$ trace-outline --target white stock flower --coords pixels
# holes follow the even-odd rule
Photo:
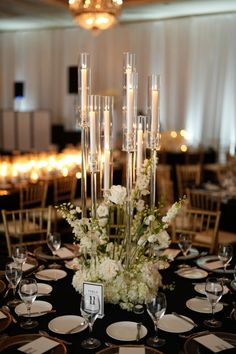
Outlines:
[[[169,224],[171,221],[177,214],[179,210],[180,206],[178,202],[175,202],[172,206],[168,211],[166,215],[162,217],[162,221],[165,223]]]
[[[123,205],[126,199],[126,188],[122,186],[118,185],[114,186],[113,185],[110,189],[110,195],[108,197],[109,201],[113,202],[115,204],[119,205]]]
[[[155,220],[155,216],[154,215],[150,215],[146,217],[144,221],[144,223],[147,225],[151,225],[149,224]]]
[[[136,203],[136,207],[139,212],[143,210],[144,210],[145,204],[144,200],[141,199],[137,201],[139,202]]]

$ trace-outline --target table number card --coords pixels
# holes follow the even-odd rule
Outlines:
[[[84,282],[83,285],[83,294],[85,295],[87,294],[93,296],[91,295],[96,295],[99,297],[100,305],[100,311],[98,317],[99,318],[103,318],[104,314],[104,289],[103,284],[97,283]]]

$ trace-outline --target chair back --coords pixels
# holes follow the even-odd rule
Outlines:
[[[75,175],[68,175],[70,176],[63,177],[59,177],[54,179],[54,192],[53,190],[54,196],[54,205],[59,204],[65,202],[69,202],[73,203],[73,202],[75,198],[77,183],[77,179]]]
[[[194,189],[190,189],[188,188],[186,192],[187,192],[187,197],[189,208],[194,209],[200,209],[207,210],[216,211],[220,210],[221,204],[221,196],[219,193]]]
[[[195,187],[199,185],[201,181],[201,166],[200,164],[186,165],[181,165],[177,164],[176,167],[176,174],[178,191],[179,197],[184,197],[182,196],[186,193],[186,189]]]
[[[158,201],[162,206],[163,204],[163,210],[164,210],[174,203],[174,186],[172,178],[172,168],[170,165],[164,164],[158,164],[157,167],[157,186],[156,184],[157,190]]]
[[[212,253],[217,249],[218,245],[218,236],[219,224],[221,212],[219,211],[214,211],[194,209],[185,209],[185,210],[181,217],[182,219],[182,224],[180,218],[178,218],[178,225],[174,220],[172,227],[172,235],[173,241],[177,241],[179,234],[183,233],[192,235],[192,244],[196,246],[204,247],[208,248],[210,253]]]
[[[48,182],[46,181],[41,181],[37,183],[30,183],[26,186],[22,187],[20,190],[20,209],[24,209],[34,207],[45,207],[48,189]]]
[[[45,208],[35,208],[15,210],[12,211],[2,210],[2,215],[7,248],[9,257],[11,256],[12,248],[19,245],[32,246],[47,242],[46,241],[46,236],[51,230],[51,222],[52,208],[53,207],[49,206]]]

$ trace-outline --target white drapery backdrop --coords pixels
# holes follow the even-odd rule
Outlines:
[[[76,96],[68,93],[68,67],[78,65],[79,53],[86,52],[91,53],[92,83],[92,92],[98,94],[110,94],[115,96],[116,108],[116,130],[120,131],[122,123],[122,64],[123,52],[128,51],[135,53],[139,78],[139,92],[138,109],[146,113],[147,77],[153,73],[161,73],[161,124],[163,130],[175,130],[186,129],[189,137],[189,143],[195,146],[202,145],[222,149],[229,149],[234,153],[236,141],[236,14],[219,15],[166,20],[146,23],[120,25],[97,36],[92,36],[89,32],[76,28],[0,33],[0,101],[2,109],[13,108],[13,83],[17,81],[25,82],[25,96],[21,103],[21,110],[47,109],[51,111],[53,124],[63,124],[66,130],[74,129],[76,116],[75,112]]]

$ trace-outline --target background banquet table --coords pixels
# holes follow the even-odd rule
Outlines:
[[[88,336],[88,329],[78,333],[64,335],[54,333],[48,329],[48,323],[54,318],[58,316],[69,315],[80,315],[80,295],[76,292],[71,283],[74,271],[63,266],[63,269],[67,271],[67,276],[61,280],[55,281],[40,281],[49,284],[54,288],[50,296],[46,297],[40,297],[39,300],[44,300],[51,303],[56,312],[38,317],[39,325],[37,328],[27,331],[27,333],[38,333],[39,330],[45,330],[52,336],[71,342],[73,344],[67,346],[68,353],[96,353],[103,348],[106,348],[105,342],[116,344],[127,344],[126,342],[119,342],[109,337],[106,333],[106,328],[112,323],[119,321],[129,321],[142,322],[149,332],[146,337],[140,340],[138,344],[144,344],[148,336],[153,335],[154,331],[152,320],[146,312],[139,315],[129,312],[120,309],[119,305],[105,304],[105,316],[101,319],[97,319],[94,325],[93,335],[101,340],[102,346],[95,350],[86,350],[81,347],[82,340]],[[171,284],[175,285],[174,290],[165,290],[167,298],[167,308],[166,315],[174,311],[189,317],[197,323],[198,327],[184,334],[196,333],[209,329],[204,326],[203,321],[212,315],[192,311],[186,307],[186,301],[191,298],[198,295],[194,289],[193,281],[201,283],[205,279],[194,280],[181,277],[175,273],[180,262],[176,260],[171,263],[169,268],[161,271],[164,285]],[[236,327],[236,323],[235,319],[230,319],[229,315],[233,308],[233,304],[236,300],[236,293],[231,289],[227,294],[223,296],[223,301],[230,305],[224,306],[223,310],[214,315],[223,322],[223,326],[216,331],[235,333]],[[178,334],[165,332],[159,329],[159,335],[166,339],[166,345],[158,349],[165,354],[183,353],[183,347],[185,339],[181,338]],[[19,324],[22,319],[12,312],[19,322],[15,324],[12,322],[9,327],[0,334],[6,333],[10,336],[26,333]],[[11,296],[10,293],[6,299],[0,293],[1,305],[4,305]],[[1,270],[4,270],[4,264],[7,259],[1,258]],[[196,265],[192,259],[187,262],[192,265]],[[229,274],[229,278],[233,279],[233,274]],[[136,342],[129,342],[128,344],[137,344]],[[48,266],[50,262],[43,262]],[[2,280],[6,282],[2,275]]]

